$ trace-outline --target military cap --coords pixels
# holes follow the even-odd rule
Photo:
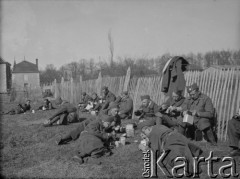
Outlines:
[[[149,120],[139,123],[137,128],[140,130],[142,130],[142,128],[148,126],[146,127],[154,126],[156,123],[154,119],[149,119]]]
[[[103,85],[102,90],[108,90],[108,87],[104,86]]]
[[[110,123],[114,121],[114,117],[112,116],[108,116],[106,115],[102,117],[102,121],[105,122],[110,122]]]
[[[141,101],[145,99],[150,99],[150,96],[148,95],[144,95],[140,97],[141,99]]]
[[[181,94],[182,96],[183,91],[181,90],[176,89],[172,91],[174,92],[174,93],[180,96]]]
[[[189,93],[197,89],[198,91],[199,88],[197,84],[195,83],[193,83],[193,84],[187,87],[187,89],[188,93]]]

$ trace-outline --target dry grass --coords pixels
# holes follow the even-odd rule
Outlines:
[[[1,173],[4,177],[11,178],[9,177],[32,178],[34,177],[39,178],[121,178],[141,178],[143,166],[142,153],[138,151],[137,144],[133,142],[135,139],[139,139],[137,135],[134,139],[128,139],[129,144],[115,149],[113,149],[113,156],[102,158],[102,165],[93,165],[87,164],[79,165],[71,160],[71,158],[77,150],[77,145],[78,141],[65,145],[59,146],[55,145],[55,139],[59,134],[63,135],[77,127],[78,123],[65,126],[57,126],[46,128],[42,126],[42,122],[50,115],[54,113],[57,110],[51,110],[53,111],[39,112],[34,114],[30,113],[10,116],[10,115],[1,116],[1,129],[2,134],[1,143]],[[221,155],[226,155],[227,150],[228,150],[225,144],[220,144],[219,148],[223,150],[217,154]],[[207,178],[207,173],[205,168],[204,171],[200,178]],[[14,104],[9,104],[4,106],[4,111]],[[202,148],[206,150],[206,143],[201,143]],[[159,174],[162,178],[163,176],[159,170]],[[221,163],[216,165],[218,169]]]

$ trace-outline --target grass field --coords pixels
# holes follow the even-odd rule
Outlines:
[[[50,115],[57,111],[52,109],[52,111],[36,112],[35,114],[29,113],[17,115],[5,115],[1,116],[1,141],[0,145],[1,149],[1,175],[8,178],[16,177],[27,178],[98,178],[142,178],[143,167],[142,152],[138,150],[138,143],[133,142],[135,139],[139,140],[139,134],[134,138],[128,138],[128,145],[113,149],[113,155],[109,157],[102,157],[102,165],[94,165],[86,164],[80,165],[71,160],[77,150],[78,141],[73,142],[66,145],[57,146],[55,143],[56,138],[60,135],[64,135],[73,129],[77,127],[78,123],[65,126],[55,126],[46,128],[42,126],[43,121]],[[219,147],[215,151],[214,155],[221,156],[227,156],[228,150],[226,143],[219,143]],[[213,150],[204,142],[198,142],[207,157],[209,150]],[[204,171],[199,178],[208,178],[206,165],[202,167]],[[214,171],[217,172],[219,167],[221,167],[224,163],[219,162],[214,165]],[[8,109],[15,104],[8,104],[4,106],[3,111]],[[159,170],[159,177],[165,178]],[[240,171],[239,163],[236,171]],[[128,121],[123,122],[127,123]]]

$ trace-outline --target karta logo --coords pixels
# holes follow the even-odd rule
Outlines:
[[[209,155],[207,158],[201,157],[193,157],[191,162],[184,157],[176,157],[172,163],[170,163],[168,156],[171,151],[163,151],[163,152],[158,159],[157,157],[154,161],[154,156],[152,151],[149,150],[144,153],[143,161],[144,159],[144,168],[143,177],[148,178],[153,177],[157,177],[157,169],[159,168],[162,173],[166,176],[170,178],[180,178],[185,177],[200,178],[200,176],[199,176],[201,172],[200,163],[204,163],[207,167],[207,173],[209,177],[214,178],[218,177],[219,176],[223,178],[238,177],[239,175],[236,170],[237,169],[237,165],[235,160],[231,157],[224,157],[222,158],[218,157],[214,157],[212,151],[210,151]],[[222,163],[218,169],[218,173],[214,173],[213,170],[213,166],[220,162]]]

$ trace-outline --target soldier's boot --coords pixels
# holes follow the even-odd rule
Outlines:
[[[208,141],[212,144],[210,145],[217,146],[217,143],[215,138],[211,127],[208,128],[203,131],[205,136],[206,136],[207,141]]]
[[[69,135],[64,136],[66,137],[61,137],[61,135],[58,139],[57,137],[56,143],[57,145],[61,145],[66,143],[72,141],[72,139],[71,135],[67,134]]]

